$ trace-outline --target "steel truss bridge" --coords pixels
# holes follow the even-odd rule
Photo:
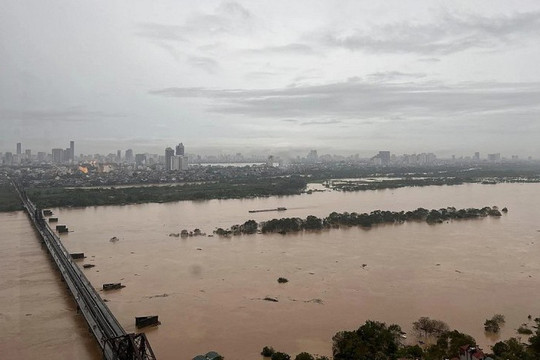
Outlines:
[[[30,200],[24,190],[12,179],[12,183],[21,199],[29,217],[61,274],[77,305],[77,310],[84,316],[89,328],[102,350],[104,360],[155,360],[156,358],[144,333],[126,333],[79,267],[75,264],[70,254],[62,244],[57,234],[53,231],[44,217],[42,209],[37,208]]]

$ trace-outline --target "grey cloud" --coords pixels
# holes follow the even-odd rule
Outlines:
[[[172,41],[176,42],[181,41],[187,41],[190,37],[207,36],[213,37],[225,34],[245,34],[245,31],[251,29],[254,23],[250,12],[239,4],[234,2],[230,2],[220,5],[213,13],[203,14],[197,14],[188,18],[181,24],[142,23],[137,25],[136,35],[141,37],[155,40]]]
[[[304,122],[300,124],[302,126],[317,125],[321,125],[338,124],[342,122],[339,120],[334,119],[332,120],[314,121],[312,121]]]
[[[396,71],[388,71],[386,72],[380,72],[369,74],[368,73],[367,78],[371,81],[388,81],[410,79],[416,79],[425,78],[427,74],[421,73],[407,73]]]
[[[177,62],[181,62],[182,55],[178,49],[173,46],[169,45],[170,44],[164,41],[157,40],[153,42],[155,43],[154,44],[161,48],[171,55]]]
[[[540,111],[540,83],[464,83],[453,85],[430,82],[402,83],[366,82],[351,80],[346,82],[334,83],[322,85],[289,87],[277,89],[226,89],[188,88],[169,88],[151,91],[151,94],[169,97],[188,98],[200,97],[214,100],[208,110],[218,113],[224,113],[266,118],[280,117],[311,118],[331,117],[336,118],[388,118],[398,116],[435,119],[444,117],[469,115],[482,116],[498,113],[527,112],[528,116],[537,118]]]
[[[53,110],[49,109],[45,110],[20,110],[4,109],[0,110],[0,117],[7,120],[13,120],[27,124],[41,124],[53,122],[95,122],[103,119],[120,118],[125,117],[125,114],[117,113],[108,113],[100,111],[90,111],[80,107],[72,107],[64,110]]]
[[[387,53],[403,53],[408,52],[424,54],[446,54],[458,52],[473,48],[479,48],[490,49],[517,43],[524,40],[521,36],[530,35],[537,37],[540,32],[540,12],[533,12],[529,13],[515,13],[511,15],[490,17],[475,15],[460,15],[452,13],[445,13],[432,23],[417,24],[405,22],[388,24],[374,27],[367,31],[356,30],[352,34],[342,35],[327,31],[322,37],[323,43],[329,46],[346,48],[352,50],[363,50]]]
[[[236,2],[227,2],[220,5],[217,10],[220,12],[237,17],[245,19],[248,19],[252,17],[252,14],[244,7],[238,3]]]
[[[239,4],[231,1],[220,5],[211,13],[201,13],[192,15],[178,24],[144,23],[137,24],[135,30],[136,35],[149,41],[153,44],[163,49],[177,61],[181,61],[181,55],[186,55],[189,64],[203,69],[208,72],[215,73],[218,68],[218,64],[214,59],[199,55],[211,53],[219,42],[215,40],[224,36],[244,36],[247,32],[251,32],[255,23],[250,12]]]
[[[431,57],[429,58],[420,58],[419,61],[429,63],[434,63],[442,61],[438,58]]]
[[[213,74],[214,73],[219,69],[219,65],[218,62],[211,58],[207,57],[198,56],[188,57],[188,62],[193,66],[198,67],[209,73]]]
[[[276,54],[281,55],[285,54],[304,55],[312,55],[316,54],[312,47],[305,44],[295,43],[285,45],[277,46],[270,46],[261,48],[251,49],[246,50],[247,53],[260,54]]]
[[[248,79],[253,78],[261,78],[270,77],[278,75],[278,73],[269,71],[254,71],[246,74],[244,77]]]
[[[156,40],[175,41],[187,41],[183,35],[185,33],[185,29],[183,26],[171,25],[160,24],[154,23],[145,23],[137,25],[138,30],[136,33],[137,35],[142,37]]]

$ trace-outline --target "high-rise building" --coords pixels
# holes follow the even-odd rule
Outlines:
[[[133,155],[133,150],[131,149],[127,149],[125,152],[125,162],[128,163],[133,163],[134,160]]]
[[[44,152],[38,152],[37,155],[37,159],[40,163],[41,162],[45,161],[46,155],[46,153]]]
[[[12,165],[13,161],[13,154],[10,152],[6,152],[4,156],[4,164],[7,165]]]
[[[56,148],[52,149],[52,162],[55,163],[62,163],[64,160],[64,150],[60,148]]]
[[[135,162],[136,166],[141,166],[146,164],[146,155],[144,154],[136,154],[135,157]]]
[[[306,157],[306,160],[311,163],[316,162],[318,161],[318,157],[317,150],[310,150]]]
[[[74,156],[75,152],[74,151],[74,141],[70,141],[69,157],[69,161],[74,162],[75,158]]]
[[[267,159],[266,164],[269,167],[273,167],[274,165],[274,157],[273,155],[269,155]]]
[[[474,160],[480,160],[480,154],[479,152],[475,152],[474,155]]]
[[[428,153],[427,156],[426,161],[427,159],[427,164],[431,164],[430,165],[434,164],[437,158],[435,154],[433,153]]]
[[[121,161],[121,150],[117,150],[116,160],[119,164]]]
[[[388,165],[390,162],[390,151],[379,151],[379,153],[378,155],[381,160],[382,164],[384,165]]]
[[[20,142],[16,144],[16,153],[17,155],[21,155],[22,151],[22,145]]]
[[[180,156],[176,155],[171,157],[171,170],[187,170],[188,168],[188,157],[186,156]]]
[[[184,154],[184,147],[183,143],[180,143],[180,144],[176,146],[176,155],[179,156],[183,156]]]
[[[165,150],[165,170],[172,170],[172,158],[174,155],[174,151],[172,148],[168,147]]]

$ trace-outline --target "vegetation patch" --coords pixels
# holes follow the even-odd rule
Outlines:
[[[487,319],[484,324],[485,331],[487,332],[494,333],[494,334],[499,333],[500,329],[505,323],[505,319],[504,315],[499,314],[495,314],[491,319]]]
[[[272,347],[264,346],[262,350],[261,355],[265,357],[271,357],[275,352],[275,351]]]
[[[0,212],[16,211],[24,209],[23,208],[21,201],[17,193],[11,184],[7,179],[0,179]]]
[[[517,333],[521,335],[532,335],[533,333],[533,331],[526,326],[526,324],[522,325],[517,329]]]
[[[367,228],[380,224],[399,224],[408,221],[424,221],[430,224],[442,223],[449,220],[470,219],[483,218],[489,216],[496,217],[503,216],[497,207],[486,207],[478,209],[474,208],[462,209],[458,209],[451,207],[431,210],[420,208],[410,211],[403,211],[397,212],[376,210],[369,213],[341,213],[333,212],[324,218],[319,218],[310,214],[306,219],[296,218],[286,218],[274,219],[259,223],[253,220],[249,220],[242,224],[233,225],[228,229],[219,228],[214,231],[217,235],[225,236],[247,234],[252,234],[258,231],[265,233],[274,233],[285,234],[289,232],[312,231],[334,228],[345,226],[349,227],[356,226]]]
[[[113,188],[33,188],[27,190],[28,195],[38,207],[77,207],[107,205],[120,205],[155,202],[159,203],[186,200],[201,200],[247,198],[275,196],[300,194],[306,185],[305,179],[297,176],[290,177],[264,178],[247,182],[217,182],[194,184],[186,184],[182,186],[156,186]]]
[[[422,317],[413,323],[413,328],[419,337],[429,336],[433,338],[429,341],[419,343],[422,345],[405,345],[402,341],[404,334],[399,325],[394,324],[388,325],[382,322],[368,320],[356,330],[337,332],[332,339],[332,350],[333,360],[388,360],[407,359],[436,360],[458,358],[465,355],[469,358],[478,359],[490,358],[496,360],[536,360],[540,358],[540,318],[534,319],[536,331],[531,334],[528,343],[523,343],[519,339],[513,338],[495,343],[491,350],[482,350],[478,347],[474,338],[457,330],[451,330],[445,322],[427,317]],[[301,352],[293,359],[298,360],[330,360],[325,356],[319,356]],[[272,347],[264,347],[272,350],[272,359],[292,359],[288,354],[275,352]],[[490,320],[500,324],[504,321],[504,316],[496,315]]]

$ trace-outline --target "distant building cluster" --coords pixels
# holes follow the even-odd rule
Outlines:
[[[23,149],[22,143],[16,143],[16,153],[8,152],[0,153],[0,165],[15,166],[21,166],[33,164],[53,164],[57,165],[96,164],[124,164],[130,166],[135,169],[144,169],[151,166],[168,170],[186,170],[188,167],[188,157],[185,153],[184,145],[180,142],[176,147],[176,151],[169,147],[165,151],[165,155],[142,153],[134,154],[133,149],[126,149],[122,157],[122,150],[117,150],[115,154],[102,155],[100,154],[92,154],[75,156],[75,142],[71,140],[68,148],[52,148],[49,153],[43,152],[38,152],[34,155],[31,149]]]
[[[1,162],[3,165],[16,166],[35,163],[71,164],[75,163],[75,142],[70,140],[70,147],[65,149],[61,148],[53,148],[50,153],[41,152],[37,152],[37,154],[33,154],[31,149],[26,149],[22,153],[22,143],[16,143],[16,153],[8,152],[0,155]]]
[[[181,143],[176,146],[176,150],[174,150],[170,147],[165,148],[165,156],[164,160],[165,166],[165,170],[169,171],[188,170],[188,158],[183,151],[185,151],[183,143]]]
[[[373,157],[371,158],[372,162],[376,165],[389,165],[391,160],[391,156],[390,151],[379,151],[379,153]]]
[[[306,161],[309,163],[313,163],[318,162],[318,155],[317,150],[310,150],[306,157]]]
[[[372,164],[382,166],[394,165],[413,166],[420,166],[435,165],[437,161],[436,155],[432,153],[408,154],[398,155],[392,155],[390,151],[379,151],[379,153],[371,158]]]
[[[388,150],[382,150],[370,158],[362,158],[357,154],[348,156],[324,154],[320,155],[317,149],[310,150],[304,157],[298,156],[294,157],[269,155],[253,155],[245,156],[240,153],[232,154],[209,155],[203,156],[186,154],[184,144],[180,143],[174,147],[166,147],[163,154],[134,153],[133,149],[126,149],[122,155],[122,149],[107,155],[91,154],[75,156],[75,142],[70,140],[68,148],[52,148],[49,153],[39,152],[35,153],[30,149],[23,149],[23,143],[17,142],[15,148],[15,153],[11,152],[0,153],[0,165],[13,166],[21,166],[33,164],[50,164],[61,165],[94,164],[126,165],[132,169],[140,170],[155,169],[170,171],[180,171],[187,170],[190,164],[232,164],[236,163],[253,164],[264,164],[270,167],[278,166],[285,167],[295,164],[304,164],[316,166],[320,164],[345,162],[363,165],[386,166],[434,166],[453,163],[460,164],[502,163],[522,161],[517,155],[513,155],[509,158],[501,156],[501,153],[489,153],[483,158],[479,152],[475,152],[470,156],[464,156],[458,157],[453,154],[450,158],[440,159],[433,153],[405,154],[399,155],[393,154]],[[527,160],[532,161],[531,156]]]
[[[450,159],[440,159],[433,153],[407,154],[399,155],[391,154],[390,151],[379,151],[379,153],[372,157],[370,160],[373,165],[384,166],[392,165],[403,166],[431,166],[440,164],[457,163],[479,163],[486,162],[494,163],[506,161],[519,161],[519,157],[516,155],[512,155],[510,159],[504,158],[498,153],[487,154],[487,158],[481,158],[480,152],[475,152],[472,156],[458,157],[452,155]],[[527,160],[533,160],[530,156]]]

